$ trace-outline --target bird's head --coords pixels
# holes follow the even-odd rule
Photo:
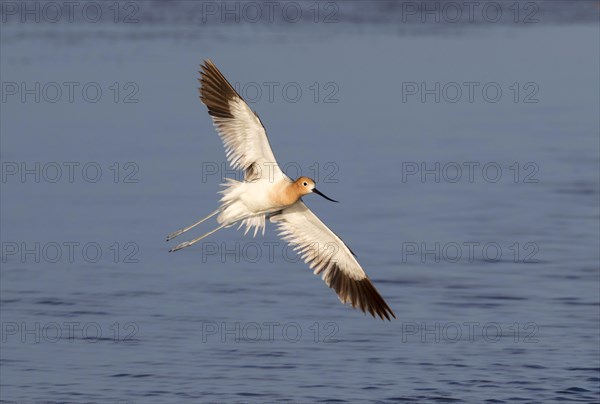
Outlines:
[[[294,181],[294,183],[301,197],[308,194],[313,193],[317,194],[330,201],[335,202],[339,202],[328,197],[316,189],[316,185],[314,180],[308,177],[303,176]]]

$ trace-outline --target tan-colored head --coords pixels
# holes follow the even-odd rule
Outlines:
[[[293,184],[295,190],[300,197],[311,193],[315,193],[333,202],[338,202],[326,196],[316,189],[316,185],[314,180],[308,177],[302,176],[297,179]]]
[[[296,191],[300,196],[303,196],[308,194],[312,192],[316,185],[314,180],[308,177],[303,176],[295,180],[293,184]]]

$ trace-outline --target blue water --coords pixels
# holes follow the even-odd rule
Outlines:
[[[1,183],[1,291],[0,398],[1,402],[138,403],[195,402],[600,402],[600,260],[599,51],[598,2],[580,2],[572,7],[543,2],[534,23],[516,24],[505,5],[502,21],[466,23],[402,21],[401,9],[388,3],[334,3],[338,8],[320,10],[319,21],[261,23],[202,20],[201,3],[134,2],[138,23],[115,23],[105,16],[101,22],[22,23],[11,16],[2,24]],[[197,68],[202,59],[210,57],[249,100],[265,124],[276,156],[293,177],[300,173],[317,178],[319,189],[342,204],[308,196],[305,202],[348,243],[399,319],[383,323],[339,303],[335,294],[281,243],[270,225],[265,236],[254,239],[232,229],[223,230],[194,247],[169,255],[165,235],[214,210],[223,177],[230,177],[222,147],[196,91]],[[180,237],[184,241],[211,229],[210,225]],[[72,103],[65,83],[75,83]],[[475,83],[472,103],[465,83]],[[321,21],[332,10],[338,22]],[[295,3],[309,14],[311,3]]]

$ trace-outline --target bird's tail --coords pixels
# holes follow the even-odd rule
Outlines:
[[[183,242],[169,251],[171,252],[176,251],[190,246],[223,228],[232,226],[239,222],[241,227],[246,226],[245,234],[254,227],[254,236],[261,228],[264,235],[265,223],[265,213],[257,214],[250,211],[240,199],[240,195],[245,191],[244,183],[231,179],[227,179],[228,181],[222,185],[226,187],[222,192],[221,206],[210,214],[197,222],[189,226],[176,231],[167,236],[167,242],[186,232],[218,214],[217,219],[219,226],[202,236],[190,241]]]
[[[245,226],[245,230],[244,234],[246,234],[254,227],[254,236],[256,236],[257,232],[262,229],[263,236],[265,229],[265,215],[251,211],[248,208],[241,200],[241,195],[248,191],[246,183],[227,178],[227,182],[221,185],[226,188],[219,192],[224,195],[221,199],[221,211],[216,221],[221,224],[228,223],[231,225],[240,222],[238,229]]]

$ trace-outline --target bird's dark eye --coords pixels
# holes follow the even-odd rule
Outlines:
[[[304,182],[303,185],[306,186],[308,185],[307,182]]]

